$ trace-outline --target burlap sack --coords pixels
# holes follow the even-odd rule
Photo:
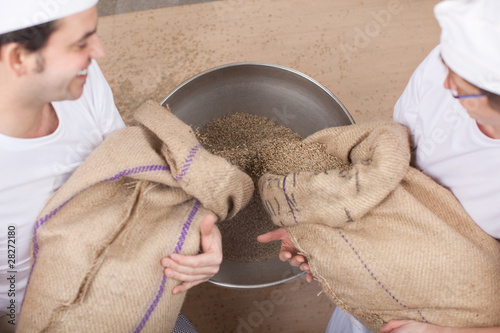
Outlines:
[[[286,176],[264,175],[259,182],[259,190],[264,203],[275,224],[285,227],[295,245],[307,258],[314,277],[320,281],[324,290],[340,308],[347,310],[371,330],[378,331],[384,323],[392,319],[408,319],[455,327],[500,326],[500,243],[481,230],[470,218],[452,194],[419,171],[409,166],[410,154],[408,134],[404,127],[393,123],[376,123],[326,129],[310,136],[304,141],[325,143],[328,151],[350,165],[348,171],[332,170],[317,174],[303,172]]]
[[[253,192],[253,180],[223,159],[210,154],[201,148],[189,127],[164,108],[152,102],[146,102],[136,113],[136,124],[111,135],[97,148],[48,203],[36,224],[33,242],[33,266],[20,317],[19,332],[171,332],[184,299],[184,294],[172,295],[171,291],[179,282],[165,277],[159,260],[173,252],[191,255],[199,253],[199,222],[211,211],[221,219],[235,215],[249,200]]]

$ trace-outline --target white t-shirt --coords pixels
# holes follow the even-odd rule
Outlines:
[[[451,190],[474,221],[486,232],[496,238],[500,239],[500,140],[489,138],[480,131],[475,120],[471,118],[458,100],[454,99],[449,91],[442,86],[447,74],[447,69],[443,64],[439,55],[440,49],[438,45],[425,59],[412,76],[404,92],[396,104],[394,110],[394,120],[408,127],[413,136],[412,140],[416,149],[415,160],[416,166],[439,183]]]
[[[327,327],[326,333],[372,333],[360,323],[353,317],[346,312],[337,307],[336,307]]]
[[[500,239],[500,141],[485,136],[479,129],[475,120],[470,117],[459,101],[453,98],[450,92],[442,86],[448,72],[440,57],[440,48],[438,45],[416,69],[403,93],[394,108],[394,121],[408,127],[412,135],[412,141],[416,166],[439,183],[452,191],[467,212],[482,229],[493,237]],[[346,333],[367,332],[365,328],[359,329],[359,325],[351,323],[347,313],[337,309],[328,326],[327,333]]]
[[[94,60],[89,68],[88,76],[82,96],[77,101],[65,101],[52,103],[59,120],[59,125],[55,132],[45,137],[30,139],[13,138],[0,134],[0,290],[0,316],[10,313],[8,307],[15,300],[15,313],[19,313],[30,269],[30,247],[34,224],[39,213],[53,193],[66,181],[71,174],[83,161],[104,139],[110,133],[125,126],[115,105],[111,90],[96,62]],[[11,261],[15,251],[15,261]],[[8,280],[12,275],[16,278]]]

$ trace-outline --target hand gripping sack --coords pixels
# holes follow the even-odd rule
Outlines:
[[[223,159],[210,154],[199,145],[191,129],[162,106],[147,101],[136,113],[136,123],[109,136],[74,173],[47,204],[36,223],[32,251],[32,271],[21,311],[18,332],[171,332],[183,302],[184,294],[172,295],[171,289],[180,282],[164,277],[160,259],[172,253],[191,255],[199,253],[199,223],[211,211],[221,219],[233,216],[248,202],[253,192],[253,180]]]
[[[407,130],[403,126],[392,123],[372,123],[325,129],[305,139],[306,143],[318,142],[326,145],[327,152],[342,159],[349,166],[349,170],[328,170],[322,173],[302,172],[285,176],[265,175],[259,180],[259,189],[263,203],[276,225],[285,226],[290,239],[307,258],[313,275],[322,285],[323,289],[339,307],[349,312],[368,328],[376,332],[390,319],[410,319],[451,327],[477,327],[500,326],[500,243],[477,226],[450,191],[441,186],[410,165],[410,150]]]

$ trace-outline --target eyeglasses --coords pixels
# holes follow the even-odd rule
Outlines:
[[[451,88],[449,89],[454,99],[467,99],[476,98],[485,97],[486,95],[482,93],[476,94],[469,94],[459,95],[457,91]],[[448,66],[443,59],[441,55],[440,54],[441,60],[443,63],[447,68],[449,72],[448,73],[446,80],[448,80],[448,85],[450,85],[449,80],[451,80],[451,73],[453,73],[453,72]]]
[[[455,99],[464,99],[477,98],[484,97],[487,95],[483,94],[472,94],[458,95],[458,94],[455,90],[451,89],[449,89],[452,95]]]
[[[467,94],[459,95],[457,91],[454,89],[453,88],[449,88],[450,91],[454,99],[469,99],[476,98],[485,97],[486,95],[482,93],[474,94]],[[446,80],[448,80],[448,86],[451,86],[450,80],[454,82],[451,76],[452,72],[451,69],[448,68],[449,72],[447,78],[446,76]],[[453,84],[456,86],[456,83]]]

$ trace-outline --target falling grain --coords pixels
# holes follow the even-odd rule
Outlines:
[[[346,168],[340,159],[326,153],[323,144],[306,144],[302,142],[302,137],[288,128],[279,125],[266,118],[246,113],[231,113],[213,120],[200,129],[196,129],[196,134],[200,142],[207,150],[216,155],[223,157],[232,164],[238,167],[252,178],[255,184],[263,174],[268,173],[282,175],[300,171],[321,172],[326,170]],[[271,221],[261,203],[260,198],[256,190],[250,203],[231,220],[222,221],[218,225],[222,234],[223,252],[225,258],[241,262],[254,262],[266,260],[278,255],[280,244],[276,242],[267,244],[258,243],[256,239],[258,235],[271,231],[277,228]]]

